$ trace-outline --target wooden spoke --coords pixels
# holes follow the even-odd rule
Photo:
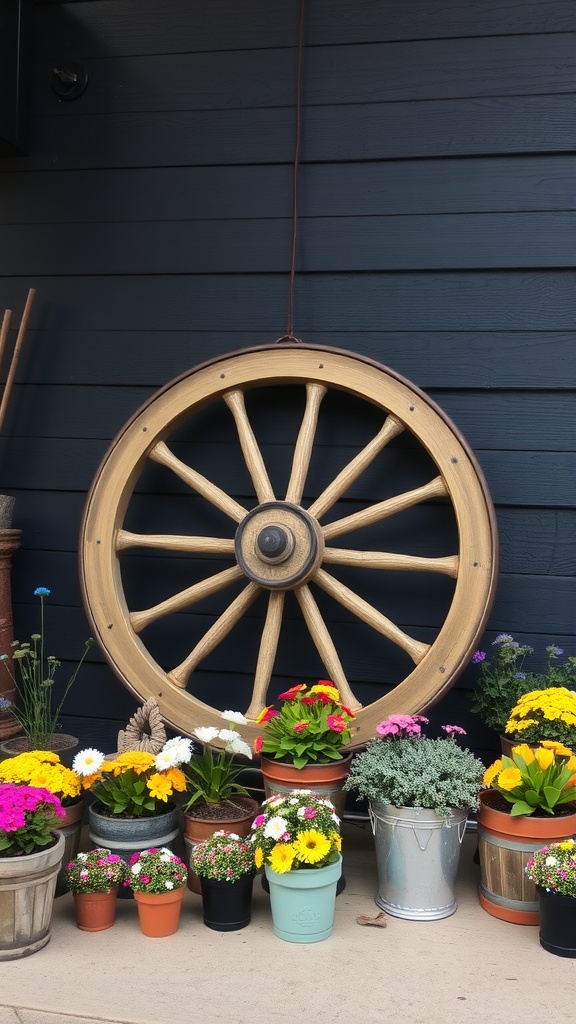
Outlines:
[[[251,720],[255,720],[266,705],[266,697],[268,688],[273,671],[282,621],[285,597],[285,591],[271,591],[269,597],[268,608],[261,639],[251,703],[246,713],[246,717]]]
[[[344,468],[311,506],[308,510],[311,515],[318,519],[322,517],[372,462],[389,441],[399,434],[405,429],[403,423],[393,415],[388,415],[381,429],[372,439]]]
[[[169,614],[175,613],[198,602],[235,582],[244,576],[239,566],[234,566],[205,579],[168,599],[150,608],[130,613],[130,623],[137,634],[153,622]]]
[[[322,529],[325,541],[330,540],[345,533],[370,525],[429,499],[448,495],[444,480],[439,476],[423,486],[374,504],[358,512],[326,525]]]
[[[242,450],[258,499],[260,503],[273,501],[275,497],[261,453],[247,415],[243,393],[237,389],[226,393],[223,397],[234,417]]]
[[[390,620],[350,589],[320,568],[314,578],[315,582],[336,600],[358,617],[407,652],[415,664],[419,664],[431,646],[420,642],[405,633]]]
[[[383,552],[365,551],[325,547],[323,561],[327,563],[365,568],[389,570],[434,572],[456,578],[458,574],[459,559],[457,555],[434,558],[423,557]]]
[[[361,705],[352,692],[350,688],[332,639],[308,585],[302,585],[295,592],[310,634],[326,669],[331,679],[339,690],[342,701],[354,711],[359,709]]]
[[[196,491],[231,518],[239,522],[246,516],[247,510],[216,485],[177,458],[170,450],[166,444],[161,441],[149,453],[150,459],[172,470],[175,474]]]
[[[321,401],[326,393],[327,388],[318,384],[308,383],[306,387],[306,406],[295,448],[291,475],[285,500],[300,505],[308,472],[314,441]]]
[[[209,629],[190,654],[182,663],[167,674],[168,680],[178,687],[185,688],[189,676],[197,666],[229,633],[254,601],[261,589],[257,584],[250,582]]]
[[[185,553],[198,554],[209,554],[234,555],[235,548],[233,539],[176,535],[140,534],[121,529],[116,536],[116,550],[121,551],[128,548],[137,547],[178,551]]]

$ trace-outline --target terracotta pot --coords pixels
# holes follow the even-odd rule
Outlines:
[[[322,764],[311,764],[299,769],[292,764],[261,756],[260,768],[263,779],[266,798],[278,793],[284,794],[295,789],[308,789],[325,798],[330,799],[335,806],[337,813],[341,819],[344,813],[345,795],[342,788],[349,772],[352,755],[351,752],[339,760]]]
[[[36,952],[45,946],[50,938],[50,927],[56,878],[62,859],[64,848],[64,838],[57,832],[54,844],[36,853],[11,857],[0,857],[0,961],[18,959]]]
[[[511,923],[530,925],[539,925],[539,910],[536,887],[527,877],[525,873],[527,862],[532,853],[551,842],[556,842],[573,837],[576,832],[576,805],[572,814],[541,817],[530,815],[514,816],[491,805],[500,796],[494,789],[480,793],[480,809],[477,817],[481,877],[479,891],[480,906],[493,916]]]
[[[73,893],[74,902],[78,929],[93,932],[105,930],[113,926],[116,915],[118,884],[105,892],[83,893]]]
[[[64,808],[66,815],[58,829],[64,837],[65,843],[62,865],[58,873],[55,893],[56,897],[63,895],[69,890],[65,880],[66,866],[78,853],[85,803],[84,797],[80,797],[75,803]]]
[[[249,834],[253,820],[258,812],[259,804],[255,799],[245,796],[233,797],[232,803],[236,804],[239,808],[237,812],[231,811],[229,816],[220,818],[204,817],[200,809],[194,814],[194,806],[191,813],[184,813],[184,825],[185,862],[189,870],[187,885],[189,889],[199,895],[202,891],[199,877],[190,868],[190,857],[195,846],[221,829],[231,832],[243,837]]]
[[[164,937],[173,934],[178,930],[182,903],[185,891],[185,887],[158,894],[134,891],[134,895],[137,905],[140,928],[143,934],[149,937]]]

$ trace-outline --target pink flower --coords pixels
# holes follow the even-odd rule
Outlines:
[[[309,727],[309,721],[302,720],[293,726],[293,730],[297,732],[301,732]]]
[[[266,814],[260,814],[255,817],[253,823],[253,827],[258,828],[266,822]]]
[[[441,726],[442,730],[450,737],[454,737],[456,735],[466,735],[466,730],[458,726],[454,725],[445,725]]]
[[[255,753],[259,753],[261,751],[263,744],[263,737],[261,736],[257,736],[254,742],[254,749]]]
[[[341,734],[346,728],[346,723],[342,716],[338,714],[334,714],[332,715],[328,715],[326,720],[328,726],[331,730]]]
[[[140,882],[141,880],[142,884],[146,885],[150,883],[151,879],[149,875],[141,875],[140,878]]]
[[[305,808],[304,813],[304,818],[308,820],[310,820],[316,817],[317,815],[317,810],[313,808]]]

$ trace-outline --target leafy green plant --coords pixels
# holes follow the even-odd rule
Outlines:
[[[399,807],[421,807],[435,810],[439,814],[448,815],[451,808],[478,808],[484,765],[469,749],[460,747],[453,735],[464,734],[464,730],[456,726],[444,726],[445,738],[432,739],[421,736],[420,723],[427,724],[427,719],[422,716],[392,716],[376,728],[381,737],[370,741],[365,750],[353,757],[349,776],[344,785],[344,790],[357,792],[361,798]]]
[[[233,727],[220,730],[213,727],[197,727],[192,735],[204,745],[201,753],[193,754],[190,759],[183,767],[186,783],[187,800],[183,806],[185,813],[196,803],[215,804],[230,800],[235,796],[249,796],[248,792],[237,780],[244,768],[234,760],[238,754],[252,759],[251,747],[242,739],[234,724],[247,724],[247,719],[240,712],[224,711],[221,717]],[[225,744],[217,754],[210,744],[219,743]]]
[[[504,755],[493,763],[486,771],[483,778],[484,785],[493,789],[503,797],[511,806],[510,812],[512,816],[531,815],[538,811],[554,815],[556,806],[576,801],[576,758],[569,749],[554,741],[545,741],[542,745],[534,750],[526,744],[515,746],[510,757]]]
[[[282,703],[279,711],[272,706],[266,707],[257,718],[257,722],[266,726],[264,733],[255,740],[255,752],[270,755],[275,759],[290,763],[299,769],[310,763],[325,763],[343,758],[342,748],[351,741],[350,727],[355,717],[350,709],[341,703],[338,691],[329,680],[320,680],[318,684],[308,689],[305,684],[298,684],[278,696]]]
[[[14,641],[12,645],[14,649],[11,656],[6,653],[1,654],[0,658],[15,685],[18,695],[18,702],[10,709],[22,727],[32,749],[49,750],[52,736],[57,732],[59,719],[64,703],[93,642],[90,637],[85,643],[85,649],[78,664],[65,685],[62,696],[56,707],[52,708],[52,697],[56,670],[62,665],[54,656],[45,654],[44,615],[44,603],[51,591],[47,588],[38,586],[33,595],[40,598],[40,631],[31,635],[31,642]]]

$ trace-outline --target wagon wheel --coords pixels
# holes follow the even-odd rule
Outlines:
[[[339,688],[343,701],[357,712],[354,743],[363,743],[374,734],[375,724],[392,712],[417,713],[437,701],[465,667],[488,617],[495,584],[497,538],[492,505],[483,477],[465,441],[445,414],[415,386],[386,367],[358,355],[327,347],[289,344],[259,347],[232,353],[197,367],[165,386],[135,414],[112,445],[96,475],[86,503],[80,538],[80,572],[86,609],[95,634],[109,664],[128,689],[143,700],[156,698],[166,723],[187,734],[197,725],[221,725],[220,712],[194,696],[194,671],[233,629],[261,592],[269,593],[251,697],[242,734],[250,742],[260,730],[254,720],[264,706],[275,662],[287,591],[293,591],[325,672]],[[454,590],[449,609],[436,637],[429,643],[410,635],[333,574],[339,566],[373,569],[389,582],[395,571],[434,574],[452,578]],[[339,654],[316,599],[320,590],[399,648],[409,657],[410,671],[393,690],[362,707],[348,682]],[[241,450],[256,496],[254,507],[248,508],[176,455],[165,440],[194,414],[217,402],[225,403],[233,417]],[[162,467],[230,520],[229,537],[131,532],[124,525],[127,510],[142,472],[153,463]],[[381,426],[367,443],[305,509],[302,504],[323,398],[332,389],[352,395],[381,411]],[[338,547],[339,538],[432,500],[451,504],[457,529],[457,550],[435,558]],[[289,483],[284,497],[276,496],[246,409],[245,394],[250,388],[295,386],[301,389],[305,407],[291,461]],[[229,556],[235,562],[151,607],[129,611],[122,580],[122,557],[134,549],[148,549],[149,556],[178,552],[206,556]],[[323,525],[325,516],[394,438],[404,433],[416,439],[437,467],[426,482]],[[179,664],[161,668],[140,637],[156,621],[189,608],[241,580],[240,591]]]

